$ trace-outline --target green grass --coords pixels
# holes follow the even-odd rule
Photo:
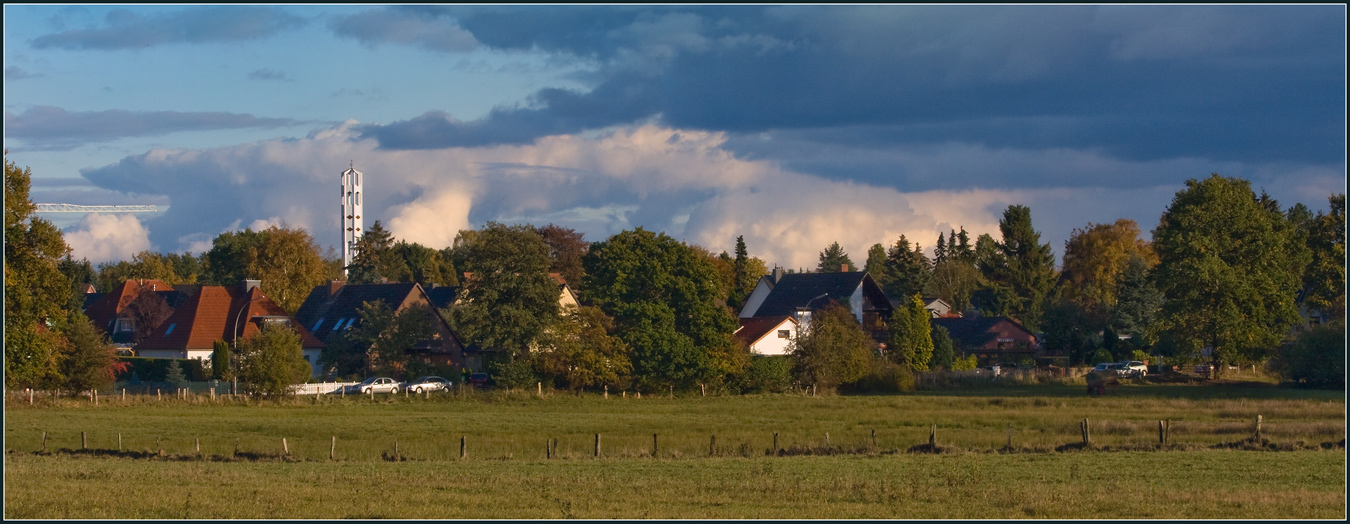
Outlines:
[[[97,407],[87,399],[40,400],[32,407],[16,394],[6,398],[6,517],[63,518],[452,518],[557,518],[562,517],[765,518],[1344,518],[1345,449],[1344,393],[1253,387],[1127,385],[1105,397],[1086,397],[1077,386],[1045,386],[887,396],[821,396],[765,395],[664,398],[553,394],[540,398],[522,392],[416,398],[396,397],[300,398],[277,402],[102,397]],[[1302,451],[1237,451],[1215,447],[1249,439],[1258,413],[1271,446]],[[120,432],[123,450],[167,455],[159,459],[79,454],[82,430],[94,450],[115,450]],[[1081,440],[1077,423],[1090,418],[1095,452],[1054,451]],[[926,443],[933,423],[944,454],[910,453],[912,446]],[[1171,446],[1157,452],[1157,420],[1172,419]],[[766,456],[776,432],[782,448],[831,456]],[[558,438],[558,456],[545,461],[545,442]],[[596,433],[602,434],[602,458],[592,456]],[[659,433],[659,456],[651,458],[652,433]],[[467,439],[468,457],[459,460],[460,437]],[[329,461],[331,438],[337,437],[337,460]],[[49,455],[37,455],[45,431]],[[402,461],[390,463],[396,440]],[[280,459],[285,437],[291,457]],[[1011,428],[1013,448],[1005,451]]]

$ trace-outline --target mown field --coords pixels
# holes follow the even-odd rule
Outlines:
[[[1107,397],[1086,397],[1079,386],[1046,386],[892,396],[804,396],[786,395],[649,397],[513,393],[419,397],[300,398],[278,403],[195,399],[113,398],[49,401],[6,397],[5,517],[12,518],[611,518],[1345,518],[1344,393],[1227,386],[1124,386]],[[1171,420],[1169,443],[1158,445],[1158,420]],[[1088,418],[1092,445],[1084,447],[1079,423]],[[925,446],[936,424],[938,454]],[[1257,414],[1262,416],[1262,440],[1253,439]],[[595,434],[601,434],[601,455],[595,457]],[[545,451],[548,440],[557,439],[556,452]]]

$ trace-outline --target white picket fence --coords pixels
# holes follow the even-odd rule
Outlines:
[[[324,382],[322,383],[311,383],[301,384],[293,386],[293,392],[298,395],[312,395],[337,393],[342,387],[359,384],[359,382]]]

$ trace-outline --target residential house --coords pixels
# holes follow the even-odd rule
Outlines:
[[[786,273],[780,268],[775,268],[772,274],[762,277],[747,300],[739,315],[740,318],[778,317],[791,316],[803,330],[808,326],[812,312],[825,307],[831,300],[846,304],[866,331],[879,342],[887,339],[887,325],[894,307],[882,290],[867,272],[849,272],[846,265],[843,271],[836,273]]]
[[[121,348],[131,348],[135,327],[135,322],[127,308],[143,291],[159,294],[172,309],[186,297],[184,289],[177,289],[162,281],[154,279],[127,280],[108,293],[92,293],[87,287],[84,307],[84,312],[94,326],[106,333],[113,344]],[[179,286],[186,289],[192,286]]]
[[[944,317],[952,314],[950,305],[943,299],[935,297],[923,297],[921,300],[932,318]],[[898,298],[892,298],[891,302],[894,309],[898,309],[909,306],[909,301]]]
[[[740,324],[733,336],[743,343],[750,353],[756,355],[786,355],[797,333],[797,321],[790,316],[781,316],[777,317],[756,317],[740,319]]]
[[[931,326],[942,326],[946,329],[956,348],[967,354],[974,354],[984,359],[999,360],[1009,356],[1030,356],[1036,353],[1039,348],[1036,336],[1016,321],[1006,317],[969,316],[971,317],[943,317],[930,319]]]
[[[321,340],[327,343],[340,333],[361,324],[360,308],[367,302],[383,302],[396,313],[415,307],[429,308],[433,313],[433,337],[418,343],[414,348],[427,364],[479,370],[482,366],[482,356],[467,352],[441,312],[441,301],[454,301],[454,288],[433,288],[448,291],[436,291],[437,301],[418,283],[349,284],[340,281],[332,281],[314,288],[296,313],[295,318]]]
[[[216,340],[222,340],[234,345],[239,337],[246,339],[257,333],[267,324],[282,324],[290,327],[300,334],[302,352],[317,374],[317,363],[324,344],[263,293],[259,280],[247,280],[240,286],[191,285],[177,287],[183,296],[169,317],[133,348],[140,357],[196,359],[209,363]]]

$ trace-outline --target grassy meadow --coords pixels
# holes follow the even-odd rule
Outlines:
[[[460,395],[295,398],[279,402],[140,397],[35,401],[12,393],[5,399],[6,518],[611,518],[1345,518],[1344,393],[1263,387],[1126,385],[1104,397],[1086,397],[1079,386],[1040,386],[883,396],[818,396],[777,395],[644,397],[494,392]],[[1158,420],[1171,420],[1169,443],[1158,446]],[[1088,418],[1092,446],[1084,448],[1078,423]],[[937,454],[926,448],[932,425],[937,425]],[[1256,415],[1262,415],[1262,440],[1253,440]],[[595,434],[601,434],[601,457],[594,456]],[[779,453],[771,453],[777,432]]]

